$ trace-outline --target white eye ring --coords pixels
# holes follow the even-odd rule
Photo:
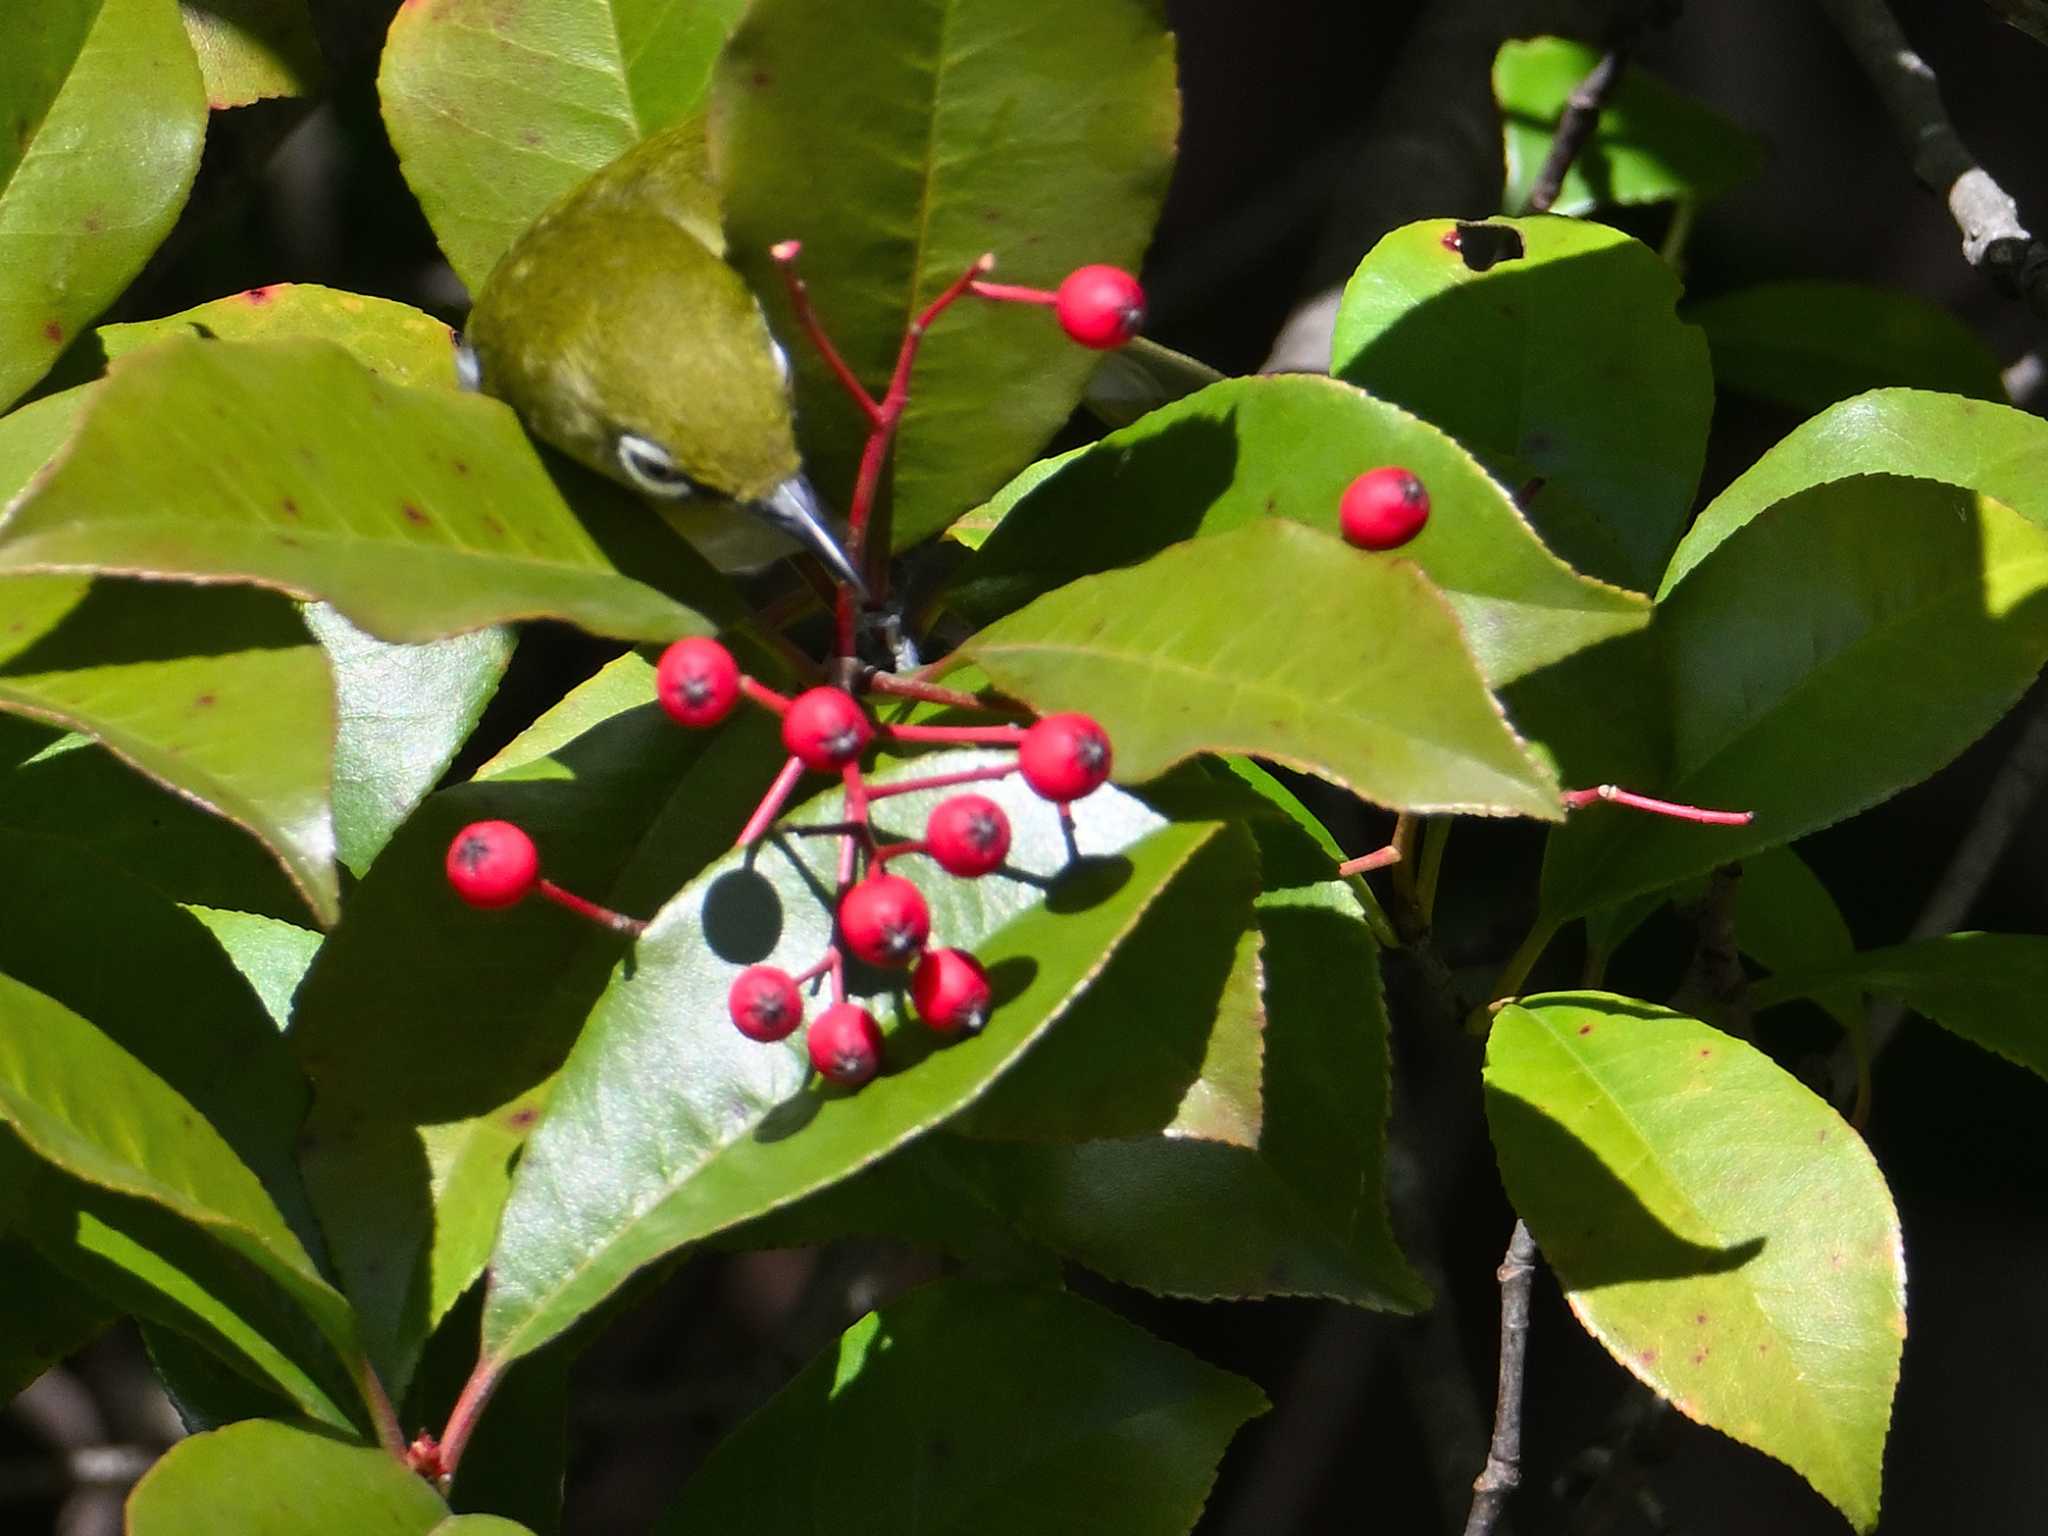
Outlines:
[[[629,480],[647,494],[664,499],[685,499],[695,494],[696,486],[665,449],[650,439],[631,433],[622,433],[617,440],[616,453],[617,462]]]
[[[771,347],[782,382],[786,387],[791,383],[792,365],[788,352],[780,343],[771,339]]]
[[[482,387],[482,366],[480,358],[472,346],[458,335],[455,342],[454,366],[459,388],[467,392],[479,392]]]

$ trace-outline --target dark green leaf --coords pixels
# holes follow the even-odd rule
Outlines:
[[[2004,403],[1999,361],[1981,336],[1947,310],[1910,294],[1857,284],[1807,281],[1758,285],[1688,307],[1685,317],[1706,331],[1719,387],[1813,413],[1856,395],[1885,386],[1911,386]]]
[[[1841,403],[1806,422],[1769,451],[1704,510],[1670,561],[1659,594],[1667,594],[1732,533],[1775,505],[1813,487],[1860,475],[1899,475],[1939,481],[1990,496],[2048,527],[2048,421],[2008,406],[1911,389],[1885,389]]]
[[[1216,823],[1170,824],[1118,791],[1103,789],[1074,806],[1082,863],[1067,869],[1068,848],[1052,810],[1012,778],[986,787],[1014,823],[1010,866],[1058,882],[1054,887],[999,877],[971,882],[919,871],[940,940],[974,950],[996,981],[998,1005],[985,1032],[943,1048],[888,994],[865,996],[890,1035],[884,1075],[852,1095],[811,1079],[800,1036],[773,1047],[747,1042],[730,1025],[725,996],[739,965],[771,960],[794,972],[809,967],[830,941],[831,850],[811,839],[788,839],[747,862],[735,853],[713,865],[664,906],[590,1017],[520,1165],[492,1268],[483,1330],[486,1359],[506,1363],[558,1336],[644,1266],[681,1247],[848,1177],[971,1103],[1061,1016],[1153,903],[1217,833]],[[891,799],[885,826],[918,827],[943,790]],[[925,759],[909,772],[949,771],[989,760],[963,752]]]
[[[1687,1415],[1790,1464],[1862,1531],[1876,1526],[1883,1451],[1905,1330],[1903,1257],[1897,1211],[1869,1150],[1831,1108],[1754,1048],[1688,1018],[1619,997],[1588,993],[1550,995],[1502,1010],[1492,1026],[1486,1071],[1488,1113],[1505,1183],[1581,1321],[1620,1363]]]
[[[1574,160],[1550,212],[1577,216],[1602,206],[1708,200],[1758,175],[1764,160],[1763,145],[1738,124],[1667,85],[1636,63],[1625,68],[1589,139]],[[1601,49],[1557,36],[1507,41],[1495,59],[1492,87],[1503,117],[1507,176],[1503,207],[1521,209],[1546,158],[1572,92],[1601,61]]]
[[[346,1361],[354,1355],[354,1321],[346,1301],[329,1286],[257,1177],[186,1098],[105,1033],[72,1011],[10,978],[0,977],[0,1112],[30,1150],[67,1173],[115,1194],[151,1203],[206,1233],[261,1272],[296,1300]]]
[[[1542,485],[1522,500],[1529,519],[1550,547],[1584,572],[1646,591],[1653,587],[1687,519],[1699,479],[1712,407],[1711,367],[1704,336],[1674,315],[1679,282],[1654,252],[1612,229],[1560,217],[1491,221],[1486,227],[1515,242],[1521,251],[1478,272],[1472,266],[1482,241],[1468,235],[1463,253],[1445,245],[1458,226],[1443,219],[1410,225],[1385,236],[1359,267],[1345,290],[1334,339],[1332,372],[1421,415],[1459,440],[1508,486]]]
[[[116,1317],[115,1309],[104,1300],[82,1290],[73,1279],[46,1261],[27,1240],[8,1231],[8,1223],[0,1220],[0,1318],[7,1320],[0,1330],[0,1400],[10,1401],[51,1367],[95,1339]]]
[[[204,78],[209,106],[217,110],[247,105],[259,100],[306,95],[320,84],[322,61],[305,0],[181,0],[180,11]]]
[[[378,77],[384,117],[403,170],[457,275],[476,291],[500,256],[550,204],[645,137],[689,114],[702,101],[714,59],[746,0],[600,0],[567,8],[505,6],[493,0],[415,0],[397,10]]]
[[[1861,810],[1940,768],[1998,719],[2031,682],[2048,654],[2048,530],[1997,502],[1930,481],[1871,476],[1825,484],[1779,504],[1726,541],[1660,603],[1656,631],[1664,650],[1672,756],[1652,791],[1686,803],[1755,811],[1749,827],[1698,826],[1595,805],[1554,836],[1544,870],[1543,908],[1560,921],[1796,838]]]
[[[1117,349],[1103,354],[1088,382],[1082,403],[1096,419],[1112,429],[1128,426],[1147,414],[1222,381],[1224,374],[1200,360],[1139,336]]]
[[[1142,781],[1201,751],[1249,753],[1317,774],[1380,804],[1411,810],[1559,817],[1555,787],[1505,723],[1443,598],[1413,566],[1351,549],[1334,538],[1285,521],[1263,519],[1235,531],[1177,545],[1134,567],[1075,580],[976,635],[960,648],[1007,693],[1045,710],[1082,710],[1101,721],[1115,744],[1117,772],[1125,782]]]
[[[1423,480],[1431,497],[1431,521],[1399,555],[1419,566],[1450,602],[1491,685],[1502,686],[1582,648],[1647,624],[1649,611],[1639,598],[1577,575],[1544,549],[1505,492],[1454,441],[1406,412],[1336,381],[1297,375],[1227,380],[1049,466],[1033,466],[989,508],[1000,523],[951,586],[949,600],[976,622],[987,622],[1077,577],[1133,564],[1178,541],[1229,532],[1275,517],[1334,532],[1340,498],[1354,477],[1382,464],[1403,464]]]
[[[253,581],[328,601],[361,627],[390,642],[429,640],[519,618],[557,617],[620,638],[660,642],[707,626],[690,610],[618,572],[562,500],[509,409],[484,397],[390,384],[326,341],[211,342],[173,339],[119,361],[97,391],[69,447],[0,526],[0,570],[93,571],[199,581]]]
[[[2042,1021],[2042,999],[2048,996],[2048,940],[2038,936],[1973,933],[1954,934],[1843,958],[1837,963],[1772,978],[1755,986],[1759,1007],[1802,995],[1824,999],[1831,994],[1859,989],[1900,999],[1906,1006],[1970,1041],[2048,1078],[2048,1028]]]
[[[288,1536],[429,1536],[448,1521],[448,1507],[426,1482],[385,1451],[348,1443],[312,1427],[274,1421],[252,1420],[188,1438],[172,1448],[134,1489],[127,1504],[127,1536]]]
[[[1086,262],[1137,266],[1165,193],[1178,125],[1173,43],[1153,0],[874,0],[850,28],[836,0],[756,0],[718,62],[712,97],[712,149],[725,199],[732,258],[770,301],[770,315],[788,317],[768,247],[798,237],[818,310],[844,356],[877,396],[888,382],[905,324],[985,251],[1003,259],[998,278],[1049,289]],[[935,535],[1032,457],[1079,402],[1096,356],[1069,342],[1043,309],[968,300],[941,319],[923,345],[893,475],[897,545]],[[811,351],[795,343],[806,452],[830,497],[844,499],[867,428]]]
[[[0,407],[12,401],[44,374],[83,327],[124,289],[175,222],[197,170],[206,122],[206,93],[174,0],[103,0],[91,6],[72,0],[16,0],[8,14],[8,44],[0,53],[0,343]]]
[[[13,619],[0,634],[0,708],[83,732],[156,782],[247,829],[273,852],[322,923],[332,923],[339,909],[330,794],[335,706],[327,660],[289,604],[272,594],[45,575],[0,575],[0,602]]]
[[[1224,1448],[1239,1426],[1266,1408],[1256,1387],[1149,1337],[1107,1311],[1064,1294],[956,1282],[915,1291],[858,1323],[714,1454],[655,1530],[661,1536],[740,1527],[764,1536],[803,1536],[827,1526],[848,1536],[916,1531],[928,1536],[1014,1536],[1053,1530],[1078,1536],[1184,1536],[1199,1516]]]

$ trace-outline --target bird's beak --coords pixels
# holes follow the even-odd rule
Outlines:
[[[750,509],[776,529],[822,559],[836,579],[848,583],[859,595],[866,595],[865,581],[827,525],[823,508],[806,478],[800,474],[790,478],[761,500],[751,504]]]

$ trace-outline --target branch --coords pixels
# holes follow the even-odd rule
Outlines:
[[[2016,202],[1976,160],[1948,117],[1934,71],[1912,48],[1885,0],[1819,0],[1877,91],[1912,156],[1913,171],[1921,182],[1945,201],[1961,235],[1963,257],[2009,295],[2021,299],[2038,315],[2048,319],[2048,248],[2022,224]]]
[[[1465,1536],[1493,1536],[1508,1499],[1520,1480],[1521,1428],[1531,1292],[1538,1251],[1525,1223],[1518,1219],[1497,1275],[1501,1288],[1501,1337],[1498,1391],[1493,1435],[1484,1469],[1475,1482],[1473,1500],[1465,1528]]]
[[[1627,65],[1634,41],[1632,32],[1612,43],[1598,63],[1571,92],[1544,162],[1533,183],[1523,210],[1525,214],[1547,213],[1554,204],[1569,171],[1586,146]]]

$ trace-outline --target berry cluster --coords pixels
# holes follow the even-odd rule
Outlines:
[[[828,826],[790,829],[835,835],[841,840],[835,940],[818,962],[798,975],[764,964],[741,970],[728,992],[728,1012],[737,1030],[762,1043],[783,1040],[805,1024],[804,985],[830,979],[833,1003],[811,1020],[805,1041],[812,1064],[825,1078],[852,1087],[867,1082],[880,1068],[882,1037],[874,1016],[846,996],[845,957],[882,969],[910,969],[908,993],[918,1018],[940,1035],[975,1034],[985,1026],[995,999],[987,974],[972,955],[958,948],[930,948],[931,915],[922,891],[890,865],[908,855],[923,855],[956,878],[977,879],[1003,868],[1013,839],[1009,818],[995,801],[971,790],[947,796],[933,809],[917,842],[883,843],[868,816],[874,800],[1018,775],[1071,826],[1070,805],[1107,781],[1112,761],[1110,742],[1099,724],[1080,714],[1053,715],[1030,725],[957,726],[878,725],[850,692],[822,684],[789,699],[743,674],[729,651],[716,641],[691,636],[671,644],[655,669],[659,705],[680,725],[700,729],[721,723],[743,697],[778,714],[788,759],[739,838],[743,847],[767,837],[804,770],[835,775],[844,783],[844,819]],[[535,892],[616,929],[636,933],[645,925],[586,901],[541,878],[533,841],[512,823],[488,820],[462,828],[448,849],[447,875],[459,897],[479,908],[507,907]],[[1014,763],[877,785],[869,785],[859,764],[877,740],[892,746],[922,743],[999,744],[1015,748]]]

